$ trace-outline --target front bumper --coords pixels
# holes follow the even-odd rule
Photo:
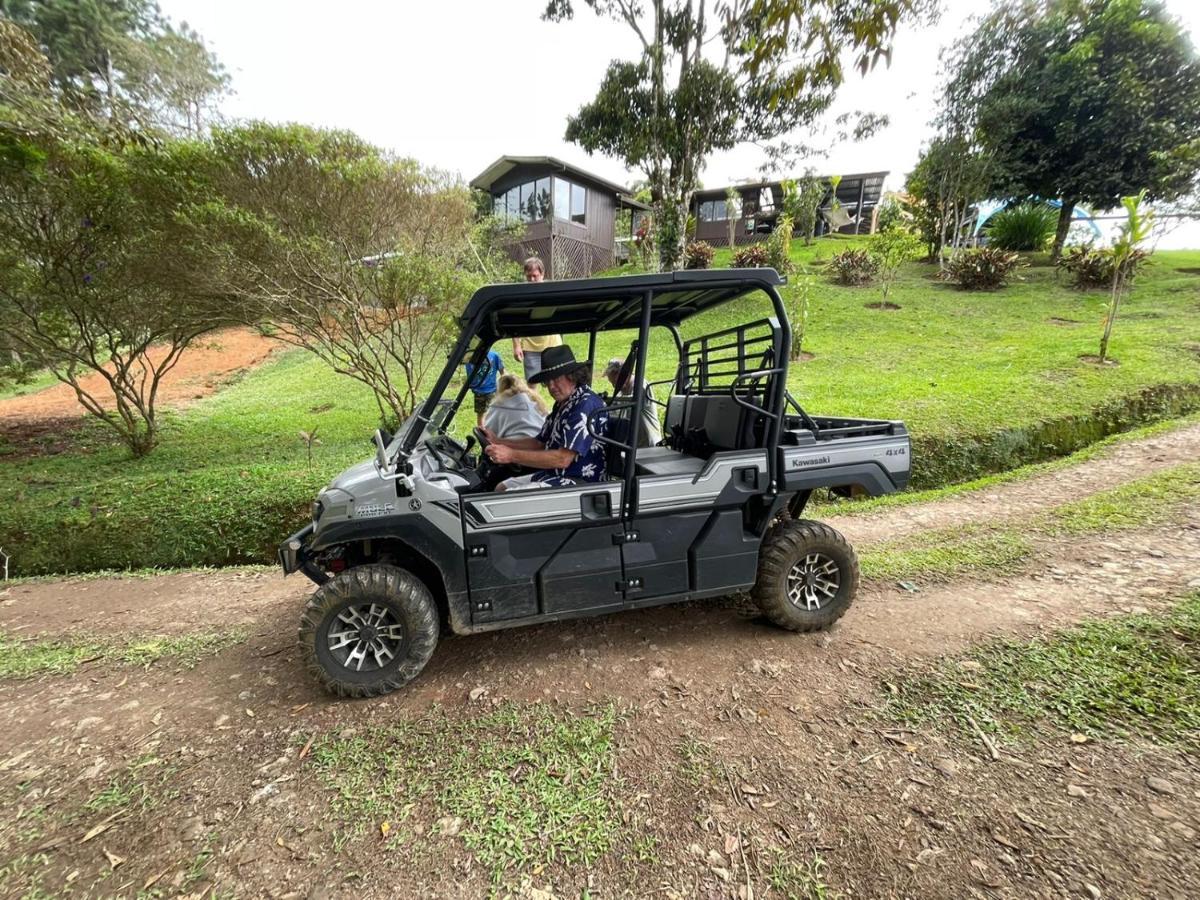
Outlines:
[[[307,550],[308,541],[314,532],[315,524],[311,522],[279,545],[278,557],[285,576],[293,572],[300,571],[316,584],[321,585],[329,580],[329,575],[315,565]]]

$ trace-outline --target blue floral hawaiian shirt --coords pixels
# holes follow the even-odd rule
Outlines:
[[[581,482],[603,481],[606,477],[606,463],[603,443],[594,438],[587,428],[589,418],[598,434],[606,434],[608,416],[603,400],[587,386],[581,385],[563,401],[556,403],[537,438],[548,449],[571,449],[577,454],[574,460],[566,469],[545,469],[536,473],[531,480],[551,486],[572,485]]]

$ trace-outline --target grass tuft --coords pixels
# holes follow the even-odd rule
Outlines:
[[[28,678],[46,675],[61,675],[73,673],[84,661],[106,661],[146,667],[169,657],[185,668],[192,668],[200,662],[245,639],[246,634],[242,628],[218,632],[199,632],[170,637],[156,636],[125,639],[105,638],[70,638],[22,640],[0,630],[0,678]]]
[[[986,731],[1014,739],[1047,726],[1097,737],[1141,737],[1160,744],[1200,747],[1200,594],[1193,594],[1168,614],[1131,616],[1084,623],[1055,635],[1026,642],[1007,640],[988,643],[908,680],[900,679],[898,691],[886,705],[885,716],[913,725],[950,725],[970,736],[969,718]]]
[[[535,870],[555,862],[589,866],[612,846],[621,820],[614,780],[616,708],[608,704],[579,716],[542,704],[527,706],[507,704],[476,718],[455,719],[440,709],[416,721],[379,727],[346,737],[330,736],[315,743],[311,757],[319,778],[332,795],[342,843],[369,833],[384,836],[386,848],[413,850],[414,834],[406,826],[418,806],[433,817],[461,817],[461,838],[498,884],[508,875]],[[639,852],[654,850],[646,844]]]
[[[882,543],[865,549],[860,556],[861,575],[864,579],[905,580],[920,578],[937,580],[969,574],[1014,570],[1032,556],[1032,546],[1022,535],[1010,531],[966,527],[955,529],[944,529],[928,532],[914,539]]]
[[[1152,526],[1175,520],[1181,511],[1194,505],[1200,497],[1200,464],[1188,464],[1172,468],[1084,498],[1057,508],[1042,527],[1051,533],[1074,536],[1099,533],[1104,531]]]
[[[837,896],[831,889],[825,880],[825,871],[826,865],[822,857],[814,851],[810,858],[798,861],[779,852],[773,860],[767,873],[767,878],[772,890],[787,900],[832,900]]]
[[[862,577],[872,580],[945,579],[971,574],[1014,571],[1034,555],[1034,537],[1075,537],[1104,532],[1149,527],[1175,521],[1200,499],[1200,465],[1189,462],[1059,506],[1042,515],[1005,526],[975,525],[938,529],[869,546],[859,554]]]

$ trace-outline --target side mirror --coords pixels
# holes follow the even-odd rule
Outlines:
[[[376,448],[376,462],[378,467],[382,470],[387,469],[387,446],[388,440],[384,430],[381,428],[376,430],[374,437],[374,441]]]

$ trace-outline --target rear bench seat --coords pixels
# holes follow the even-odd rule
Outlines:
[[[705,444],[706,456],[713,452],[761,447],[764,438],[766,419],[764,414],[751,411],[739,403],[729,394],[674,394],[668,400],[663,432],[675,441],[676,425],[686,444],[699,443]]]

